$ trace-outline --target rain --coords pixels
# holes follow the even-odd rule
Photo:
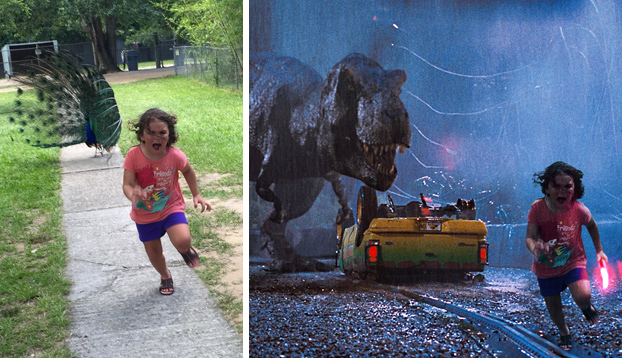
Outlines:
[[[528,268],[530,255],[524,247],[526,217],[531,203],[543,195],[533,183],[533,175],[555,161],[564,161],[584,171],[585,197],[581,200],[591,211],[600,227],[604,248],[613,263],[621,259],[622,192],[618,183],[622,170],[619,158],[622,149],[620,119],[622,108],[621,72],[622,9],[613,1],[546,2],[540,1],[429,1],[418,2],[356,1],[275,1],[250,3],[250,51],[268,51],[300,59],[324,76],[333,64],[351,52],[359,52],[377,60],[385,69],[404,69],[408,76],[401,97],[410,115],[413,135],[410,148],[395,160],[399,173],[393,188],[379,195],[381,202],[389,194],[397,205],[403,205],[424,195],[440,205],[454,203],[459,198],[476,200],[479,218],[487,224],[491,246],[491,265]],[[332,233],[334,216],[325,213],[339,209],[333,196],[327,187],[310,213],[290,224],[292,230],[323,227]],[[251,222],[256,229],[264,216],[266,206],[253,196],[251,206]],[[360,182],[346,178],[347,192],[353,207]],[[587,246],[588,260],[596,267],[594,250]],[[583,238],[591,245],[586,231]]]
[[[594,303],[604,317],[596,329],[588,325],[567,291],[561,296],[576,347],[572,354],[609,357],[622,355],[619,327],[622,266],[622,189],[618,182],[622,172],[622,122],[622,7],[614,0],[558,1],[484,0],[431,0],[427,1],[347,0],[250,0],[249,40],[250,52],[271,52],[300,59],[324,77],[333,65],[352,52],[361,53],[379,62],[385,69],[403,69],[408,76],[400,97],[409,113],[412,133],[410,148],[396,158],[398,177],[389,191],[377,193],[379,202],[387,202],[389,196],[399,206],[424,196],[440,206],[456,203],[457,199],[475,199],[478,219],[487,224],[490,266],[485,269],[485,283],[412,282],[407,288],[478,309],[515,322],[556,344],[560,334],[548,316],[535,276],[529,270],[534,256],[525,247],[527,215],[533,201],[543,196],[540,187],[533,184],[533,176],[555,161],[564,161],[584,172],[585,203],[598,224],[604,250],[609,258],[609,287],[604,290],[592,240],[584,228],[583,236]],[[256,355],[311,356],[455,356],[513,356],[506,341],[477,329],[465,329],[462,319],[443,315],[362,281],[348,279],[337,270],[327,274],[273,274],[251,267],[249,307],[251,353]],[[328,182],[309,213],[289,223],[287,237],[302,255],[335,259],[335,217],[340,206]],[[250,183],[250,259],[261,255],[260,226],[272,207],[257,197]],[[343,177],[350,205],[354,209],[360,181]]]

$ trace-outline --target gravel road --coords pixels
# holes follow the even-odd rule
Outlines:
[[[478,329],[456,316],[417,302],[398,293],[392,293],[377,287],[372,282],[349,279],[338,271],[323,273],[273,274],[263,270],[261,266],[254,265],[249,268],[249,352],[251,357],[357,357],[374,356],[397,357],[512,357],[517,355],[513,345]],[[465,306],[491,312],[497,316],[516,322],[557,344],[558,334],[547,313],[533,274],[527,270],[496,268],[487,268],[484,283],[419,280],[415,283],[399,284],[399,288],[461,304]],[[593,285],[593,302],[601,313],[601,323],[596,326],[588,325],[566,290],[562,295],[567,319],[575,344],[572,353],[578,356],[593,357],[622,357],[621,326],[622,294],[617,286],[604,293]]]

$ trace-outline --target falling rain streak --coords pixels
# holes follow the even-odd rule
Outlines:
[[[491,227],[490,238],[519,243],[524,240],[524,227],[529,206],[543,193],[532,182],[532,175],[558,159],[565,161],[585,172],[586,196],[581,200],[590,208],[601,229],[605,248],[622,251],[607,241],[622,235],[622,193],[618,181],[622,174],[620,139],[620,118],[622,99],[622,61],[619,56],[622,30],[620,10],[614,1],[585,1],[570,6],[563,2],[450,2],[440,6],[438,2],[409,2],[392,5],[373,0],[364,6],[355,1],[324,1],[318,6],[299,8],[304,3],[276,0],[271,2],[274,7],[274,25],[267,36],[250,44],[264,48],[250,50],[269,51],[298,58],[325,75],[333,64],[351,52],[365,53],[389,69],[402,69],[408,74],[401,98],[408,110],[413,130],[411,144],[404,155],[396,155],[397,180],[389,191],[397,205],[402,205],[423,193],[440,205],[454,203],[457,198],[475,199],[479,217]],[[326,214],[327,206],[335,201],[327,188],[310,215],[325,218],[325,227],[332,227],[335,218]],[[355,202],[358,184],[348,184],[345,177],[351,203]],[[588,260],[596,263],[588,249]]]

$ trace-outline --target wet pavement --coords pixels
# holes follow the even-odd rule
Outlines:
[[[430,307],[398,293],[385,290],[371,282],[350,279],[338,271],[322,273],[274,274],[265,271],[261,265],[251,265],[249,271],[249,352],[251,357],[275,356],[290,357],[324,356],[345,357],[377,356],[398,357],[414,356],[425,357],[508,357],[523,356],[512,343],[506,342],[499,336],[482,331],[460,318],[441,309]],[[498,317],[515,322],[555,343],[559,336],[548,315],[534,275],[527,269],[486,268],[484,283],[417,279],[415,283],[392,285],[401,289],[461,304],[462,306],[490,312]],[[574,347],[570,353],[579,357],[622,357],[621,326],[622,295],[618,287],[612,287],[605,293],[596,287],[597,281],[593,278],[593,303],[601,313],[601,323],[596,326],[589,326],[567,290],[562,295],[566,317],[573,337]]]

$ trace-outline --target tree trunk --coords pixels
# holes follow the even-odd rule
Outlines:
[[[109,15],[105,17],[106,33],[105,32],[106,37],[105,37],[107,45],[107,53],[109,57],[110,63],[113,67],[108,67],[116,69],[115,73],[120,70],[117,65],[117,60],[116,62],[117,57],[116,44],[116,26],[117,20],[116,16]]]
[[[116,17],[113,21],[106,18],[106,24],[108,25],[106,35],[103,31],[101,20],[98,16],[93,15],[88,19],[84,19],[80,22],[83,29],[87,34],[91,40],[93,46],[95,59],[95,64],[101,73],[116,72],[120,72],[115,59],[116,58],[110,50],[110,39],[112,36],[113,51],[115,47],[116,39],[114,33],[116,26]]]
[[[160,46],[158,33],[154,33],[153,36],[154,36],[154,40],[155,58],[156,68],[160,68],[162,67],[160,53]]]

